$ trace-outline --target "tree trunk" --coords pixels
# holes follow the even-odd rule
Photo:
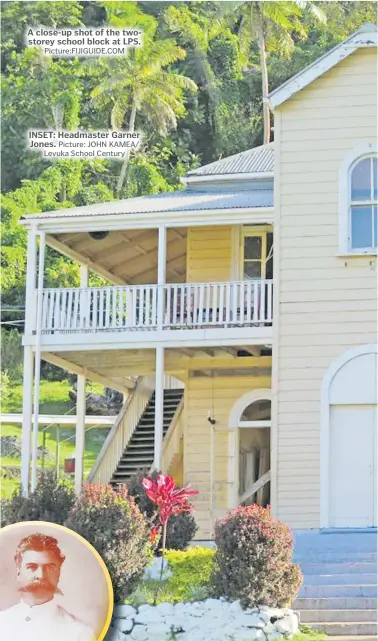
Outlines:
[[[266,144],[270,142],[270,111],[268,101],[269,86],[268,85],[268,76],[265,41],[263,17],[261,13],[261,9],[259,9],[256,18],[256,26],[258,43],[260,58],[260,63],[262,78],[262,90],[263,112],[264,127],[263,144]]]
[[[122,165],[120,174],[117,182],[116,191],[116,195],[119,196],[124,184],[130,156],[130,148],[127,148],[126,150],[124,159]],[[129,133],[133,133],[134,131],[136,115],[137,110],[135,100],[133,100],[130,118],[129,123],[129,127],[128,129]]]

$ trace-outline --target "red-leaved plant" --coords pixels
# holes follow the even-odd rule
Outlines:
[[[164,568],[164,554],[166,545],[167,529],[168,522],[170,517],[184,512],[192,512],[195,508],[189,501],[190,496],[198,494],[198,491],[193,490],[189,490],[189,486],[179,488],[173,478],[168,475],[159,474],[157,481],[147,478],[143,479],[142,484],[149,499],[157,505],[157,510],[160,528],[163,528],[162,543],[162,551],[160,577],[160,581],[162,580]],[[151,541],[155,541],[159,536],[159,527],[155,526],[151,531],[150,536]]]

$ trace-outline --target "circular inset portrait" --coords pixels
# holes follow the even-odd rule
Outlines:
[[[0,622],[1,638],[7,641],[102,641],[109,627],[113,609],[113,592],[109,573],[99,554],[84,538],[66,527],[47,522],[29,521],[8,526],[0,530]]]

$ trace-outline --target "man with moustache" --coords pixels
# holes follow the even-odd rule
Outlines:
[[[90,627],[69,613],[56,602],[55,595],[62,593],[58,586],[62,564],[66,560],[58,545],[57,539],[42,534],[36,533],[21,540],[16,550],[15,559],[17,571],[18,590],[21,594],[21,599],[19,603],[0,613],[0,636],[3,641],[96,641],[94,633]]]

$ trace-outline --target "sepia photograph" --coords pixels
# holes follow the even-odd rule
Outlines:
[[[113,607],[113,592],[108,571],[100,556],[86,540],[69,529],[52,523],[29,521],[8,526],[0,530],[0,627],[4,641],[68,641],[102,641],[108,629]]]

